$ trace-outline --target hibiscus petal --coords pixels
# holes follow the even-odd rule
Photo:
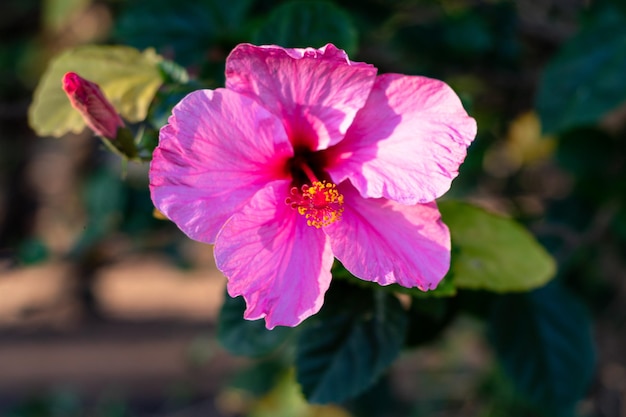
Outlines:
[[[334,254],[353,275],[368,281],[374,281],[382,285],[396,283],[408,288],[417,287],[423,290],[434,289],[448,271],[450,264],[450,236],[448,228],[441,220],[440,214],[434,202],[410,206],[404,205],[385,199],[363,199],[353,186],[346,182],[339,187],[344,196],[344,211],[341,219],[324,229],[331,241],[331,246]]]
[[[404,204],[411,204],[429,202],[445,193],[458,173],[458,169],[466,155],[467,148],[476,135],[476,121],[468,116],[457,96],[450,87],[441,81],[418,76],[407,76],[396,74],[385,74],[378,77],[366,105],[357,115],[344,140],[328,151],[331,162],[328,169],[335,183],[348,178],[364,197],[385,197]]]
[[[199,90],[188,95],[175,107],[167,125],[161,129],[159,145],[154,152],[150,168],[150,189],[154,205],[192,239],[212,243],[225,221],[245,204],[260,189],[269,182],[289,176],[285,169],[287,159],[294,154],[280,120],[249,98],[228,90]]]
[[[226,88],[257,98],[264,106],[283,119],[288,134],[295,146],[305,146],[312,150],[323,149],[340,141],[353,121],[356,113],[365,103],[376,77],[377,69],[370,64],[351,62],[346,53],[329,44],[319,49],[287,49],[276,46],[256,46],[248,44],[240,44],[232,51],[226,61]]]
[[[248,305],[244,315],[245,319],[257,319],[265,317],[267,328],[271,329],[277,325],[295,326],[309,316],[318,312],[323,303],[323,297],[329,286],[331,277],[330,270],[334,259],[326,236],[321,230],[306,225],[306,219],[285,203],[290,185],[288,181],[278,181],[258,192],[242,211],[234,215],[225,225],[217,237],[215,255],[217,267],[228,277],[228,291],[231,296],[243,295]]]

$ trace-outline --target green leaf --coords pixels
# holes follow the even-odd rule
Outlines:
[[[218,324],[218,339],[223,346],[234,355],[239,355],[253,357],[259,357],[268,355],[276,350],[285,343],[293,333],[293,328],[287,327],[277,327],[272,330],[268,330],[265,326],[264,320],[249,321],[244,319],[243,316],[246,306],[243,297],[232,298],[227,294],[225,294],[224,303],[221,309]]]
[[[29,109],[29,123],[38,135],[59,137],[69,132],[78,133],[84,129],[85,124],[81,116],[71,105],[62,87],[62,79],[65,73],[72,71],[77,73],[82,77],[98,84],[103,92],[123,118],[131,122],[138,122],[145,119],[151,102],[163,81],[159,64],[162,58],[149,49],[143,52],[124,46],[101,46],[89,45],[67,50],[52,60],[35,90],[33,102]]]
[[[397,298],[390,294],[382,291],[370,291],[339,282],[333,282],[321,311],[307,322],[298,339],[296,358],[297,379],[308,401],[314,403],[338,403],[354,397],[375,383],[381,375],[399,354],[404,341],[407,325],[407,316]]]
[[[539,408],[551,416],[573,416],[573,410],[577,401],[583,398],[589,386],[594,370],[594,350],[588,315],[583,305],[556,282],[530,293],[520,294],[512,294],[499,297],[493,308],[490,324],[490,337],[504,368],[520,391]]]
[[[472,205],[455,201],[446,201],[438,203],[444,222],[450,227],[453,249],[450,272],[453,276],[456,288],[483,289],[495,292],[525,291],[542,286],[554,276],[556,268],[554,260],[526,229],[514,221],[488,212]]]
[[[536,100],[536,107],[541,119],[543,131],[547,133],[561,132],[573,127],[595,123],[609,111],[626,102],[626,26],[626,17],[612,8],[607,8],[591,17],[579,33],[569,40],[548,64],[541,80]]]
[[[253,41],[258,44],[275,44],[287,47],[321,47],[328,43],[332,43],[339,48],[343,49],[349,54],[355,53],[357,46],[357,31],[348,14],[344,11],[331,3],[323,1],[289,1],[275,8],[272,12],[262,23],[253,36]]]

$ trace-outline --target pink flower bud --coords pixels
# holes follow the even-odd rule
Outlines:
[[[71,103],[72,107],[79,111],[87,125],[97,134],[105,138],[112,140],[116,138],[118,128],[123,127],[124,123],[112,105],[106,98],[98,85],[81,77],[77,74],[73,72],[67,72],[63,78],[63,88]]]

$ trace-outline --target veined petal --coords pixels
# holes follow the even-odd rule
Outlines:
[[[344,210],[342,219],[324,228],[331,241],[331,246],[334,254],[353,275],[368,281],[374,281],[382,285],[396,283],[408,288],[417,287],[423,290],[434,289],[450,268],[450,236],[448,228],[441,220],[440,214],[434,202],[409,206],[400,204],[386,199],[364,199],[353,186],[346,182],[339,187],[344,196]]]
[[[240,93],[255,97],[267,108],[282,119],[288,134],[294,146],[305,146],[312,150],[323,149],[340,141],[353,121],[356,113],[365,103],[375,80],[377,69],[372,65],[350,61],[346,53],[329,44],[319,49],[288,49],[276,46],[256,46],[248,44],[240,44],[232,51],[226,61],[226,87]]]
[[[305,219],[284,202],[290,185],[289,181],[278,181],[258,192],[244,209],[230,218],[218,235],[215,247],[216,265],[228,279],[228,291],[231,296],[243,295],[248,306],[243,317],[250,319],[265,318],[267,328],[271,329],[278,325],[295,326],[308,317],[318,312],[323,303],[323,297],[330,284],[333,257],[328,239],[322,230],[307,226]]]
[[[396,74],[385,74],[378,77],[365,107],[359,111],[344,140],[328,151],[332,162],[328,170],[336,183],[348,178],[364,197],[385,197],[404,204],[411,204],[429,202],[445,193],[458,173],[458,169],[466,155],[467,148],[474,139],[476,132],[476,121],[468,116],[459,99],[450,87],[441,81],[419,76],[407,76]]]
[[[254,194],[268,183],[279,178],[286,178],[285,161],[294,154],[280,120],[264,109],[255,101],[237,93],[224,89],[196,91],[188,95],[175,107],[167,125],[161,129],[159,145],[154,152],[150,168],[150,188],[153,202],[160,211],[177,224],[180,229],[193,239],[209,243],[213,243],[218,232],[226,220],[242,207]]]

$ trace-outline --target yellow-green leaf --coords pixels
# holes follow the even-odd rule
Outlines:
[[[103,46],[89,45],[66,50],[51,61],[34,93],[34,98],[29,110],[29,123],[38,135],[43,136],[49,135],[58,137],[70,132],[79,133],[85,126],[81,115],[73,109],[62,88],[62,78],[65,73],[71,71],[99,85],[103,92],[123,118],[130,122],[137,122],[145,119],[151,102],[163,81],[158,65],[162,58],[151,49],[142,51],[126,46]]]
[[[451,268],[455,286],[459,288],[482,289],[501,293],[506,292],[525,291],[542,286],[554,276],[556,268],[554,260],[526,229],[515,221],[502,217],[466,203],[451,201],[445,201],[438,204],[444,221],[450,227],[453,249]]]

